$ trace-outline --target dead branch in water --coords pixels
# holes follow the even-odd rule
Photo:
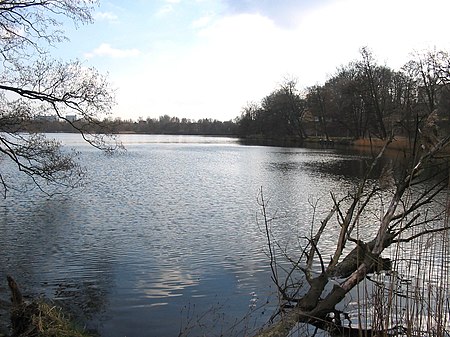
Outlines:
[[[369,175],[390,144],[390,139],[374,159],[366,175],[354,191],[340,199],[331,193],[333,208],[325,217],[317,231],[304,239],[307,247],[299,247],[299,259],[293,258],[285,251],[280,254],[293,267],[283,275],[292,280],[296,274],[299,281],[283,282],[277,272],[279,262],[274,253],[273,245],[276,241],[266,229],[270,253],[270,262],[274,281],[284,302],[280,306],[280,319],[262,330],[257,336],[287,336],[298,323],[305,323],[334,334],[344,334],[348,336],[371,335],[383,332],[383,337],[405,332],[406,327],[399,325],[391,326],[389,332],[384,324],[382,331],[370,326],[362,328],[361,322],[345,325],[339,317],[345,314],[335,308],[363,281],[371,274],[390,269],[393,261],[382,256],[383,252],[392,245],[401,245],[431,235],[448,230],[448,221],[444,221],[445,217],[445,205],[439,204],[438,197],[448,185],[447,164],[442,168],[436,165],[439,154],[450,142],[450,136],[447,135],[434,143],[432,147],[424,149],[416,142],[410,153],[404,156],[405,162],[403,166],[395,166],[395,176],[391,169],[382,170],[382,176],[375,182],[369,179]],[[339,230],[336,236],[335,248],[329,263],[325,265],[320,243],[324,232],[329,228],[334,216]],[[363,219],[367,220],[367,214],[376,200],[386,200],[388,195],[388,201],[383,203],[377,219],[371,220],[376,232],[371,238],[361,238],[358,229]],[[261,207],[267,229],[267,208],[261,191]],[[434,174],[428,174],[430,165],[435,170]],[[353,250],[348,251],[349,246],[354,246]],[[297,287],[305,287],[301,291]],[[301,283],[300,279],[308,281]],[[438,211],[439,205],[442,211]]]

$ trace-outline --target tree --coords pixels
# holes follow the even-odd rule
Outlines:
[[[20,171],[29,176],[40,189],[43,181],[57,185],[74,186],[78,184],[84,172],[75,162],[74,155],[64,152],[58,142],[46,139],[45,135],[32,133],[32,125],[39,118],[47,118],[51,116],[66,122],[79,132],[87,142],[100,149],[110,151],[119,146],[117,142],[109,143],[105,137],[110,136],[105,128],[102,134],[93,134],[91,124],[99,128],[101,118],[108,114],[114,103],[114,94],[106,78],[92,68],[86,68],[78,61],[65,62],[51,59],[49,48],[66,39],[64,32],[60,29],[63,19],[69,19],[75,23],[89,23],[93,20],[91,14],[95,0],[10,0],[0,2],[0,57],[2,61],[0,77],[0,146],[1,160],[9,160]],[[0,187],[5,195],[14,185],[3,172],[0,172]],[[65,116],[77,115],[78,123]]]
[[[239,136],[244,137],[248,135],[252,135],[254,136],[262,134],[261,125],[261,121],[259,115],[261,112],[261,108],[258,103],[252,102],[248,102],[246,106],[242,108],[241,115],[238,119],[237,124],[238,122],[238,132]]]
[[[261,332],[258,336],[286,336],[297,323],[301,322],[311,324],[317,328],[348,336],[388,334],[385,330],[387,325],[377,330],[376,327],[361,329],[359,320],[351,326],[344,324],[341,320],[329,318],[342,313],[337,307],[353,289],[375,272],[390,268],[400,261],[385,259],[381,254],[391,246],[398,246],[402,250],[402,245],[419,240],[424,237],[429,240],[431,235],[448,230],[448,205],[442,205],[442,200],[438,196],[449,186],[448,160],[442,160],[443,150],[450,142],[450,136],[446,133],[438,135],[437,141],[429,147],[422,147],[423,137],[417,124],[413,144],[401,154],[402,158],[383,168],[377,181],[372,178],[375,168],[393,139],[392,135],[370,165],[365,176],[354,190],[340,199],[331,192],[332,208],[308,237],[303,237],[298,248],[289,251],[284,244],[277,241],[272,235],[271,226],[262,192],[260,198],[264,226],[268,240],[268,255],[271,261],[272,277],[277,287],[281,300],[280,313],[281,318]],[[375,229],[373,237],[366,237],[358,231],[363,221],[371,221]],[[339,229],[330,251],[330,241],[322,242],[323,234],[334,227]],[[395,326],[415,335],[410,326]],[[379,200],[384,201],[375,215],[373,205],[379,204]],[[292,251],[297,251],[298,255],[292,255]],[[283,265],[281,258],[286,261]],[[442,245],[449,245],[446,241]]]
[[[341,67],[334,76],[325,83],[324,88],[328,94],[325,104],[330,107],[327,109],[328,117],[334,121],[337,125],[332,125],[336,129],[344,129],[346,135],[355,138],[363,138],[367,132],[368,126],[367,114],[365,112],[365,108],[362,97],[360,88],[358,71],[352,62],[349,65]]]
[[[389,68],[378,66],[371,52],[368,48],[364,47],[361,50],[362,60],[356,63],[356,66],[359,71],[360,81],[360,87],[363,93],[363,97],[367,111],[368,116],[372,122],[377,126],[372,128],[381,139],[386,139],[388,134],[384,119],[387,114],[389,113],[388,106],[390,102],[390,90],[391,76],[392,72]]]
[[[307,97],[306,98],[308,109],[313,115],[317,120],[319,124],[319,131],[321,135],[325,137],[326,141],[330,141],[327,124],[327,120],[329,116],[327,107],[328,109],[327,91],[325,86],[316,85],[309,88],[308,89]]]
[[[304,115],[306,110],[306,101],[301,97],[296,88],[296,80],[285,80],[278,88],[261,100],[261,104],[249,103],[243,110],[240,118],[238,121],[240,135],[244,137],[249,136],[256,136],[269,139],[278,140],[291,137],[302,140],[307,137],[303,124]]]
[[[450,83],[450,57],[448,53],[444,51],[432,50],[433,51],[417,52],[414,54],[413,59],[404,66],[404,70],[410,73],[410,74],[417,84],[418,98],[419,102],[426,107],[426,112],[430,113],[434,111],[438,103],[440,97],[443,90],[447,90],[448,86]]]
[[[285,80],[280,86],[280,88],[276,90],[262,100],[263,118],[263,133],[271,137],[280,138],[278,137],[295,136],[301,139],[306,138],[306,134],[303,129],[302,120],[304,116],[305,108],[305,103],[298,93],[296,87],[296,80]]]
[[[416,124],[415,112],[417,104],[416,84],[411,74],[403,71],[399,71],[394,73],[393,72],[391,88],[392,86],[392,116],[391,116],[395,128],[400,128],[399,132],[409,138],[413,137],[415,132],[414,128]]]

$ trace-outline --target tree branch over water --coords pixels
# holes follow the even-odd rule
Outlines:
[[[284,302],[280,306],[280,319],[262,330],[257,336],[286,336],[298,323],[305,323],[327,331],[349,335],[376,331],[375,327],[361,328],[361,322],[345,325],[337,318],[329,318],[344,314],[338,308],[347,295],[372,274],[391,269],[392,265],[397,262],[381,256],[388,248],[411,242],[449,229],[446,217],[447,206],[441,202],[442,195],[449,183],[448,165],[442,158],[443,150],[450,144],[450,136],[444,134],[429,148],[419,147],[420,141],[411,142],[416,145],[404,150],[404,161],[397,161],[393,170],[382,170],[382,175],[375,181],[369,177],[375,166],[390,144],[389,139],[374,159],[366,174],[354,191],[340,199],[331,194],[333,208],[324,218],[316,232],[305,238],[306,246],[299,246],[299,258],[292,257],[285,251],[280,255],[293,267],[282,274],[271,272]],[[336,222],[340,231],[335,236],[334,250],[329,263],[325,266],[324,257],[330,250],[330,242],[320,242],[324,232],[331,229]],[[361,236],[359,229],[362,223],[369,221],[377,228],[372,237],[367,237],[368,232]],[[270,258],[272,270],[276,270],[283,262],[271,253]],[[377,200],[386,200],[378,213],[374,215],[374,206]],[[270,251],[275,238],[266,230]],[[261,198],[264,218],[267,216],[267,207]],[[387,172],[391,172],[390,186],[386,186]],[[298,277],[298,281],[282,282],[282,277],[292,279]],[[417,133],[418,141],[423,135]]]
[[[31,179],[38,188],[45,192],[47,184],[68,187],[74,187],[79,185],[85,173],[75,161],[77,153],[64,151],[58,142],[46,139],[44,135],[35,133],[33,125],[37,120],[51,116],[67,124],[74,130],[80,133],[84,140],[95,147],[110,153],[122,146],[106,127],[102,127],[101,119],[108,115],[115,102],[114,93],[106,78],[92,68],[86,68],[78,61],[61,62],[51,59],[47,48],[65,39],[64,33],[60,28],[62,18],[69,18],[75,23],[88,23],[92,21],[91,12],[96,1],[84,0],[71,1],[67,0],[27,1],[11,0],[13,1],[0,1],[0,44],[2,64],[0,75],[0,145],[1,159],[9,162]],[[0,188],[4,197],[8,191],[16,187],[7,173],[1,171]]]

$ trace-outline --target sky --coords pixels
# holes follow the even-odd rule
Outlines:
[[[79,59],[87,66],[93,66],[108,77],[116,91],[117,104],[111,115],[123,119],[156,118],[165,115],[191,119],[209,118],[226,121],[239,117],[243,107],[252,102],[258,102],[273,91],[286,79],[296,79],[299,91],[316,84],[322,84],[336,72],[337,68],[359,58],[361,47],[367,46],[373,53],[379,63],[397,70],[410,59],[413,52],[436,48],[450,51],[449,20],[450,0],[174,0],[101,0],[93,15],[95,20],[93,24],[80,26],[66,25],[66,34],[71,41],[59,45],[56,55],[69,59]]]

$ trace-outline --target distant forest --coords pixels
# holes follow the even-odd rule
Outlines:
[[[34,131],[55,132],[75,132],[77,128],[85,130],[88,128],[95,132],[126,133],[151,134],[195,135],[228,136],[237,136],[238,124],[232,121],[225,122],[209,119],[201,119],[196,121],[188,119],[182,119],[165,115],[158,118],[159,119],[151,118],[144,119],[138,121],[128,120],[123,120],[119,118],[114,119],[106,119],[95,124],[90,123],[86,123],[82,120],[58,120],[50,116],[40,117],[33,122]]]
[[[313,137],[328,140],[338,137],[353,139],[372,137],[384,139],[392,132],[406,136],[413,132],[417,121],[431,123],[435,128],[434,132],[450,132],[450,58],[448,52],[435,50],[417,53],[398,71],[378,63],[369,48],[361,48],[359,59],[339,68],[323,85],[316,85],[299,91],[296,79],[285,79],[283,83],[259,102],[248,103],[235,120],[224,122],[210,119],[192,120],[165,115],[158,118],[148,118],[137,121],[116,119],[107,119],[97,124],[115,133],[130,133],[237,136],[250,139],[288,139],[300,141]],[[33,120],[33,127],[36,131],[57,132],[71,132],[72,126],[83,125],[83,120],[57,120],[47,116]]]

